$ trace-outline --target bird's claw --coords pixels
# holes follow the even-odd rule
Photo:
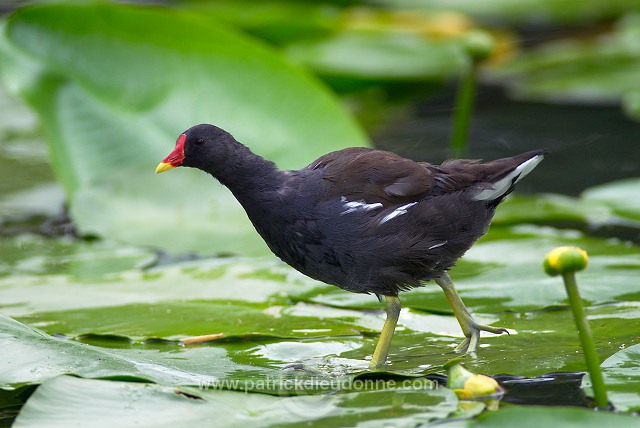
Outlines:
[[[464,329],[465,339],[455,348],[455,352],[462,353],[474,353],[478,345],[481,331],[486,331],[495,334],[501,334],[505,333],[509,334],[508,330],[504,328],[488,326],[472,322],[468,327]]]

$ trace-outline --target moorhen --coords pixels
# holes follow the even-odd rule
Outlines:
[[[506,329],[478,324],[462,302],[447,272],[478,238],[486,233],[496,207],[523,177],[533,170],[543,158],[544,151],[539,150],[485,163],[474,160],[449,160],[439,165],[412,161],[390,152],[361,147],[349,148],[326,154],[300,170],[279,170],[274,163],[255,154],[224,130],[213,125],[201,124],[189,129],[178,137],[175,148],[157,167],[156,174],[178,166],[194,167],[209,173],[232,192],[243,207],[255,228],[275,255],[305,275],[354,293],[373,293],[386,300],[386,320],[370,363],[371,370],[385,363],[401,307],[398,292],[424,285],[425,281],[434,280],[443,290],[466,337],[456,350],[460,352],[475,352],[481,330],[501,335]]]

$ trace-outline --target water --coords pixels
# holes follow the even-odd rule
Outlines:
[[[546,148],[550,153],[536,171],[518,184],[517,191],[523,193],[546,192],[575,195],[589,187],[625,178],[640,176],[640,124],[626,117],[618,106],[592,105],[555,105],[509,100],[501,90],[483,86],[479,91],[478,100],[472,124],[468,157],[488,160],[510,156],[533,149]],[[374,141],[377,147],[393,151],[416,160],[438,163],[450,157],[448,145],[450,134],[454,89],[450,87],[437,96],[419,102],[412,107],[409,115],[375,132]]]

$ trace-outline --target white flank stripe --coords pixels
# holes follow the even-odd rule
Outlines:
[[[381,208],[383,205],[380,203],[376,203],[368,204],[363,201],[347,201],[346,197],[341,197],[341,202],[343,202],[343,207],[346,209],[339,214],[343,215],[360,210],[367,211],[378,208]]]
[[[544,156],[542,155],[537,155],[521,164],[506,176],[493,184],[493,188],[481,190],[473,199],[476,200],[492,200],[497,199],[506,193],[511,186],[519,181],[528,174],[543,160]]]
[[[388,214],[380,220],[380,224],[382,224],[396,217],[406,213],[409,208],[416,204],[417,204],[417,202],[413,202],[399,207],[395,209],[395,210]]]
[[[445,240],[445,241],[431,246],[431,247],[427,248],[430,249],[428,250],[438,248],[445,245],[448,241]]]

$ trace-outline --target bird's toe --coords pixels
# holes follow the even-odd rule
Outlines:
[[[474,353],[479,343],[480,335],[480,331],[486,331],[495,334],[501,334],[505,333],[509,334],[508,330],[505,328],[491,326],[479,324],[472,322],[468,327],[464,329],[465,339],[456,347],[455,351],[459,353],[465,353],[467,354]]]

